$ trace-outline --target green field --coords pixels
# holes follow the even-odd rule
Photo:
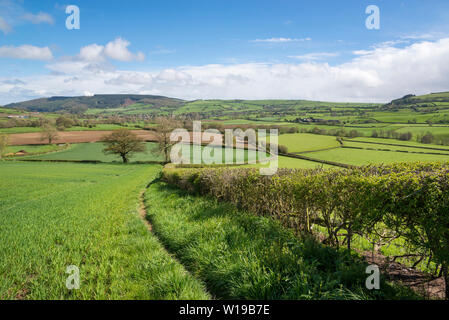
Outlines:
[[[303,134],[299,133],[297,134],[284,134],[279,136],[279,144],[287,147],[289,153],[300,153],[307,152],[335,147],[339,147],[340,143],[333,136],[329,136],[309,134]]]
[[[329,165],[311,161],[300,159],[282,156],[278,156],[278,168],[301,169],[313,169],[318,167],[326,169],[332,168],[336,168],[336,167]],[[241,167],[246,167],[265,168],[269,167],[269,163],[265,162],[264,162],[256,164],[243,166]]]
[[[24,133],[41,132],[42,130],[42,129],[38,127],[15,127],[11,128],[0,128],[0,133],[14,134],[17,133]]]
[[[193,277],[165,251],[158,241],[146,228],[139,217],[137,209],[139,194],[161,169],[158,165],[124,165],[103,164],[99,165],[77,164],[7,162],[0,164],[0,261],[0,299],[206,299],[210,297],[202,283]],[[66,289],[66,267],[76,265],[80,271],[80,289],[71,291]]]
[[[429,148],[430,152],[432,148],[434,149],[438,149],[449,150],[449,146],[436,145],[432,144],[424,144],[414,141],[402,141],[393,139],[371,138],[361,137],[357,137],[359,138],[349,139],[345,139],[345,141],[350,142],[355,142],[360,141],[365,142],[369,142],[373,143],[371,147],[375,147],[376,145],[383,144],[388,147],[392,144],[405,146],[412,147],[419,147],[419,149],[423,149],[425,152],[425,148]],[[365,145],[369,146],[369,144]]]
[[[99,124],[91,128],[87,127],[83,127],[75,126],[64,130],[67,131],[109,131],[116,130],[124,127],[120,125],[110,124]],[[19,133],[25,133],[40,132],[43,130],[39,127],[15,127],[11,128],[0,128],[0,133],[6,133],[10,134]],[[138,129],[140,129],[133,126],[129,126],[125,128],[127,128],[131,130]]]
[[[315,159],[332,161],[340,163],[358,166],[364,165],[385,163],[386,164],[397,162],[409,162],[424,161],[445,162],[449,162],[449,155],[438,155],[420,154],[384,151],[363,150],[343,148],[339,148],[337,149],[308,153],[307,156]]]
[[[366,149],[384,150],[388,151],[389,150],[393,152],[396,151],[400,151],[414,153],[434,153],[432,154],[439,153],[446,154],[449,156],[449,149],[443,150],[438,150],[419,148],[415,147],[403,146],[393,146],[391,145],[366,143],[351,141],[345,141],[343,146],[352,147]]]
[[[26,145],[24,146],[8,146],[6,149],[6,153],[16,153],[20,151],[25,151],[29,154],[33,154],[51,152],[59,150],[63,148],[64,147],[60,147],[57,145]]]
[[[37,156],[29,157],[30,159],[49,160],[74,160],[78,161],[83,160],[95,161],[110,162],[120,162],[122,161],[120,157],[116,155],[105,155],[102,151],[105,146],[101,143],[84,143],[80,144],[75,144],[66,150]],[[154,143],[146,143],[147,153],[137,153],[131,158],[130,162],[141,161],[162,161],[163,157],[157,154],[152,153],[151,150],[155,148],[156,144]]]

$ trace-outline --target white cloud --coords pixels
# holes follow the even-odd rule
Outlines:
[[[104,46],[103,46],[96,44],[92,44],[81,48],[79,56],[80,59],[84,61],[103,61],[105,57],[104,56]]]
[[[4,0],[0,0],[0,12],[2,16],[0,18],[0,31],[6,34],[12,31],[15,26],[20,25],[26,22],[36,24],[45,23],[50,24],[54,24],[54,18],[50,14],[43,12],[39,12],[35,14],[29,12],[23,8],[23,1]]]
[[[54,20],[52,16],[50,14],[42,12],[40,12],[36,14],[28,13],[26,13],[22,18],[23,20],[31,22],[33,24],[42,24],[40,23],[54,24]]]
[[[0,47],[0,58],[28,59],[37,60],[51,60],[53,57],[51,50],[47,47],[38,47],[30,45],[23,45],[18,47],[10,46],[4,46]]]
[[[81,48],[79,54],[75,56],[66,56],[54,61],[47,65],[47,68],[55,72],[66,74],[76,74],[81,73],[85,74],[94,73],[112,72],[117,69],[111,64],[110,60],[115,60],[127,62],[134,61],[143,61],[145,57],[144,53],[139,52],[135,54],[127,50],[130,43],[126,40],[118,38],[113,41],[109,42],[105,46],[97,44],[91,44]]]
[[[136,54],[131,53],[128,49],[130,42],[121,38],[118,38],[113,41],[108,43],[104,49],[104,53],[108,58],[120,61],[124,61],[127,62],[135,60],[139,61],[143,61],[145,58],[145,56],[141,51]]]
[[[0,18],[0,31],[1,31],[5,34],[7,34],[11,32],[12,31],[12,27],[8,24],[6,20],[1,17]]]
[[[299,42],[310,41],[313,39],[309,38],[298,38],[300,39],[294,38],[288,38],[278,37],[280,38],[276,38],[260,39],[252,40],[252,42],[271,43],[278,43],[295,42]]]
[[[323,52],[320,52],[316,53],[311,53],[302,55],[290,56],[288,57],[291,58],[306,61],[311,61],[322,60],[326,58],[329,58],[338,56],[340,54],[333,52],[335,53]]]
[[[426,41],[412,44],[403,48],[389,47],[379,47],[364,51],[348,62],[332,66],[326,63],[305,61],[297,63],[272,64],[268,63],[249,63],[245,64],[189,66],[149,72],[120,70],[103,68],[101,62],[71,61],[63,61],[66,74],[57,73],[38,76],[22,77],[13,83],[3,83],[0,76],[0,103],[22,100],[32,96],[71,95],[82,95],[86,92],[157,94],[187,99],[212,98],[235,99],[300,99],[338,101],[385,102],[409,93],[422,94],[432,92],[449,90],[449,37],[432,42]],[[61,71],[57,67],[51,70]],[[97,56],[93,52],[91,57]],[[49,67],[56,66],[52,63]]]

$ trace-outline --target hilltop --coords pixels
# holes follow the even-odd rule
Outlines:
[[[137,104],[145,105],[151,108],[158,109],[164,107],[170,108],[179,106],[183,101],[179,99],[164,97],[165,96],[143,95],[119,94],[104,95],[70,97],[59,97],[41,98],[17,103],[13,103],[5,106],[6,108],[15,109],[38,112],[55,112],[80,113],[84,113],[91,109],[102,109],[125,108]]]

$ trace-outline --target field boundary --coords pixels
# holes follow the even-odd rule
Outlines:
[[[325,151],[341,148],[343,146],[339,145],[341,146],[327,148],[314,150],[298,152],[291,152],[291,154],[295,154],[299,155],[304,154],[316,152]]]
[[[279,155],[287,157],[301,159],[319,163],[324,164],[340,167],[348,169],[357,168],[357,166],[350,165],[342,163],[335,162],[326,160],[321,160],[297,154],[289,153],[279,153]]]
[[[448,153],[441,153],[421,152],[414,151],[400,150],[382,149],[366,148],[351,146],[342,146],[342,148],[355,149],[362,150],[375,151],[394,152],[405,153],[418,154],[437,155],[449,156],[449,151],[448,149]]]
[[[356,140],[346,139],[342,139],[343,141],[352,142],[363,143],[370,144],[383,145],[394,146],[411,148],[426,149],[431,150],[444,151],[449,152],[449,149],[438,148],[419,146],[414,146],[398,144],[385,143],[375,142],[362,141]]]
[[[60,160],[40,159],[2,159],[6,161],[28,162],[45,162],[66,163],[81,163],[102,164],[113,164],[115,163],[122,164],[122,162],[105,162],[98,160]],[[131,162],[128,164],[159,164],[163,165],[166,163],[162,161],[137,161],[135,162]]]

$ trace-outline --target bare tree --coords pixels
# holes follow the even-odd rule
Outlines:
[[[48,140],[48,144],[52,144],[52,142],[58,138],[58,132],[56,128],[53,125],[49,124],[44,124],[41,129],[42,129],[41,136],[41,141]]]
[[[165,162],[170,162],[170,156],[171,148],[177,143],[170,140],[171,133],[176,129],[180,127],[181,124],[177,121],[167,118],[157,118],[155,120],[158,125],[154,128],[155,132],[156,140],[158,144],[156,148],[151,151],[154,153],[163,153]]]
[[[8,147],[9,143],[9,139],[8,135],[4,134],[0,135],[0,158],[1,160],[3,156],[6,152],[6,148]]]
[[[107,136],[103,137],[103,142],[106,147],[103,151],[106,154],[115,154],[119,155],[122,159],[124,163],[128,163],[131,156],[135,153],[140,152],[144,152],[146,148],[144,141],[138,137],[135,133],[127,129],[119,129]]]

